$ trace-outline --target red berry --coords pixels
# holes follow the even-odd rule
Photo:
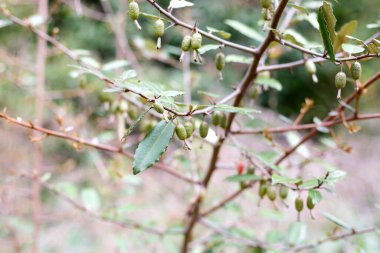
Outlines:
[[[241,161],[240,160],[237,164],[236,171],[237,169],[237,173],[240,175],[243,174],[243,173],[245,169],[245,164]]]

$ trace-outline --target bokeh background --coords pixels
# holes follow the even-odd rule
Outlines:
[[[78,147],[64,140],[49,137],[42,140],[43,165],[42,170],[49,184],[56,187],[59,191],[104,217],[111,217],[117,221],[134,220],[152,227],[176,229],[180,227],[189,201],[193,195],[193,188],[153,169],[136,177],[131,174],[131,161],[123,157],[84,147]],[[152,31],[152,19],[139,18],[143,30],[139,33],[133,23],[124,17],[127,0],[110,0],[111,14],[106,12],[101,1],[77,0],[51,0],[49,6],[48,33],[52,35],[55,29],[59,28],[56,38],[69,48],[81,53],[91,61],[103,65],[116,59],[127,59],[128,66],[106,73],[115,78],[125,70],[134,68],[142,79],[163,83],[168,89],[183,90],[183,66],[178,62],[180,42],[185,31],[176,27],[167,30],[163,40],[163,49],[157,52]],[[377,184],[380,177],[380,151],[379,120],[357,123],[363,128],[357,134],[350,134],[342,127],[336,128],[340,141],[353,148],[352,154],[348,154],[337,148],[328,136],[322,133],[305,147],[288,165],[295,170],[302,169],[306,176],[320,170],[300,163],[312,158],[321,157],[329,164],[347,172],[346,178],[337,184],[334,192],[324,194],[323,202],[316,208],[313,221],[305,211],[302,218],[307,227],[303,242],[312,242],[334,231],[347,231],[329,220],[322,214],[330,213],[356,229],[380,224],[380,189]],[[157,236],[122,227],[90,216],[44,187],[42,193],[40,252],[178,252],[180,235]],[[46,68],[46,96],[43,127],[60,130],[57,117],[77,135],[89,139],[96,137],[100,142],[118,145],[117,122],[112,107],[121,97],[116,94],[105,94],[103,82],[89,75],[78,76],[70,65],[75,63],[49,44]],[[33,242],[32,179],[19,176],[21,172],[34,170],[34,146],[31,140],[31,131],[9,124],[2,119],[0,126],[0,252],[30,252]],[[253,120],[242,119],[241,123],[252,127],[286,125],[288,120],[296,117],[305,98],[314,99],[315,105],[301,122],[310,123],[316,117],[322,118],[337,106],[333,77],[340,67],[327,62],[317,66],[319,83],[314,85],[302,66],[270,74],[282,84],[281,92],[274,89],[264,90],[254,102],[248,96],[244,103],[264,111]],[[34,119],[36,98],[35,94],[36,36],[26,29],[15,25],[0,27],[0,109],[6,108],[8,114],[26,121]],[[225,227],[232,233],[251,239],[280,244],[285,241],[289,227],[296,218],[295,212],[278,203],[278,209],[265,200],[258,209],[257,189],[253,188],[238,199],[211,217],[212,221]],[[174,11],[175,15],[191,23],[196,21],[200,28],[212,27],[231,33],[231,40],[246,45],[259,45],[256,41],[249,39],[226,24],[227,19],[238,20],[265,35],[258,1],[223,0],[209,1],[194,0],[195,7]],[[198,105],[211,103],[202,91],[225,95],[238,83],[248,65],[239,63],[228,63],[224,73],[224,81],[218,81],[213,61],[215,50],[204,54],[204,65],[190,64],[191,97]],[[342,0],[333,4],[338,28],[352,19],[359,20],[355,36],[364,40],[377,32],[380,28],[367,28],[368,24],[379,22],[380,4],[378,0]],[[228,146],[222,153],[221,169],[213,180],[214,184],[206,202],[210,206],[239,187],[223,180],[234,174],[235,163],[242,157],[234,146]],[[327,244],[313,252],[380,252],[380,238],[377,232]],[[171,164],[185,174],[196,159],[201,169],[207,166],[210,151],[207,145],[199,149],[200,143],[194,142],[195,149],[188,156],[179,143],[170,146]],[[193,248],[193,252],[256,252],[212,234],[207,242]],[[16,17],[27,18],[37,13],[37,0],[2,0]],[[321,43],[319,32],[298,12],[290,27],[309,41]],[[272,64],[289,62],[303,58],[300,53],[278,45],[270,49],[268,63]],[[380,89],[377,81],[364,95],[361,104],[362,112],[378,112]],[[238,137],[238,141],[248,149],[264,151],[270,148],[260,135],[249,139]],[[362,62],[364,81],[380,69],[378,58]],[[128,42],[127,53],[118,44],[115,27],[119,28]],[[133,134],[129,148],[132,152],[143,136],[138,130]],[[139,1],[141,11],[157,15],[157,11],[143,1]],[[201,238],[210,235],[210,230],[200,225],[196,234]],[[321,1],[302,1],[301,5],[311,7],[320,5]],[[278,142],[285,143],[289,135],[276,136]],[[347,95],[353,91],[352,83],[342,94]],[[237,54],[233,49],[224,48],[226,54]],[[170,1],[158,1],[160,5],[167,6]],[[205,39],[203,44],[214,43]],[[148,122],[154,120],[147,115]],[[6,18],[0,15],[0,22]]]

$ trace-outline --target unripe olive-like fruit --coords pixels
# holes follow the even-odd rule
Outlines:
[[[359,62],[354,62],[351,66],[350,70],[352,78],[355,80],[356,80],[360,79],[362,70],[361,65]]]
[[[301,197],[297,197],[295,200],[295,209],[299,212],[301,212],[302,211],[304,206],[303,199]]]
[[[260,3],[263,9],[264,7],[266,9],[270,7],[272,2],[270,1],[272,0],[260,0]]]
[[[311,75],[316,74],[316,66],[314,62],[308,59],[305,63],[305,68],[307,73]]]
[[[194,124],[190,121],[186,121],[188,122],[185,122],[184,126],[186,131],[187,137],[188,138],[193,134],[194,130]]]
[[[157,112],[161,114],[164,113],[165,110],[162,104],[158,102],[155,102],[153,105],[153,107]]]
[[[260,94],[260,90],[256,87],[253,87],[250,92],[249,95],[252,99],[256,99]]]
[[[270,10],[268,9],[262,9],[262,16],[265,21],[270,21],[272,17],[271,14]]]
[[[345,87],[346,83],[346,74],[343,72],[338,72],[335,77],[335,85],[337,89],[343,89]]]
[[[148,120],[147,122],[147,120],[143,120],[141,123],[139,128],[141,132],[146,134],[147,133],[154,127],[154,123]]]
[[[181,50],[185,52],[189,51],[191,49],[191,45],[192,37],[189,35],[188,35],[184,36],[184,37],[181,44]]]
[[[215,66],[217,70],[221,71],[225,66],[225,55],[221,52],[220,52],[216,55],[215,60]]]
[[[228,118],[226,114],[223,114],[221,120],[220,127],[224,129],[226,129],[226,128],[228,124]]]
[[[163,21],[161,19],[157,19],[159,20],[156,20],[153,27],[154,33],[156,37],[162,37],[164,34],[165,29],[165,25]]]
[[[286,199],[288,195],[288,188],[286,186],[282,185],[281,185],[279,189],[279,194],[281,199]]]
[[[138,3],[137,3],[133,1],[134,2],[129,3],[128,9],[128,13],[129,17],[133,20],[137,20],[139,16],[140,12],[139,11],[139,7]]]
[[[309,195],[307,198],[307,208],[311,210],[315,207],[315,203],[314,205],[313,200]]]
[[[209,126],[207,122],[202,122],[199,129],[200,135],[202,138],[206,138],[208,134],[209,128]]]
[[[194,50],[199,50],[197,49],[201,48],[202,44],[202,35],[200,33],[196,32],[192,35],[191,40],[191,48]]]
[[[134,120],[137,119],[138,115],[138,112],[136,108],[134,107],[129,107],[127,111],[128,115],[130,118],[130,119]]]
[[[187,133],[185,128],[183,124],[178,124],[175,129],[177,136],[180,140],[185,140],[187,137]]]
[[[259,189],[258,194],[261,199],[266,195],[267,191],[267,185],[263,184],[261,185],[260,185]]]
[[[212,124],[216,126],[220,125],[221,123],[222,118],[222,114],[221,113],[217,111],[217,113],[216,111],[213,115],[212,113]]]
[[[267,195],[269,200],[274,201],[276,198],[276,192],[274,188],[272,187],[268,187],[267,191]]]

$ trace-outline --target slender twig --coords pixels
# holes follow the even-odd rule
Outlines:
[[[342,120],[338,120],[334,120],[317,123],[306,124],[284,127],[279,127],[260,129],[246,130],[242,130],[232,131],[231,133],[235,135],[257,134],[261,134],[265,132],[274,133],[272,134],[294,131],[306,130],[315,128],[320,127],[329,127],[342,124]],[[354,116],[347,118],[346,119],[347,122],[374,119],[380,118],[380,113],[374,113],[372,114],[365,114]]]
[[[221,44],[228,47],[234,48],[241,51],[253,54],[257,53],[256,49],[231,42],[220,38],[210,33],[197,28],[197,31],[204,36]],[[152,0],[145,0],[148,2],[153,6],[162,14],[172,21],[174,24],[185,28],[189,30],[193,30],[195,25],[191,25],[184,22],[180,20],[167,11],[156,2],[158,1]]]
[[[105,144],[101,144],[68,134],[68,133],[56,131],[40,127],[30,122],[28,123],[18,119],[13,118],[3,113],[0,113],[0,118],[7,120],[7,122],[21,126],[30,129],[44,133],[48,136],[52,136],[68,140],[76,143],[108,152],[120,154],[129,158],[133,158],[133,154],[121,149],[121,148]],[[172,169],[168,166],[161,163],[157,163],[152,166],[173,176],[189,183],[198,184],[200,183],[193,180]]]
[[[176,231],[165,230],[161,230],[149,227],[146,226],[133,221],[134,220],[122,221],[116,220],[111,218],[104,215],[99,214],[91,210],[67,196],[58,190],[52,185],[46,182],[41,181],[40,177],[36,177],[36,175],[31,175],[27,173],[22,173],[21,176],[34,180],[40,181],[41,185],[52,193],[60,198],[75,208],[88,216],[100,221],[105,222],[116,225],[123,228],[130,229],[135,229],[140,230],[147,233],[154,234],[161,236],[166,235],[164,234],[180,235],[180,232]]]
[[[236,96],[233,105],[238,107],[242,100],[248,88],[254,79],[257,75],[257,70],[261,57],[265,52],[268,47],[275,37],[273,30],[270,30],[266,38],[257,50],[256,55],[242,80],[238,86],[239,91]],[[181,249],[181,253],[188,253],[188,245],[191,241],[192,235],[192,231],[197,221],[199,213],[200,207],[203,201],[203,194],[199,194],[195,202],[191,204],[189,215],[186,220],[186,227],[183,240]],[[206,189],[216,168],[216,166],[219,156],[220,151],[223,144],[230,131],[232,123],[237,113],[230,113],[228,119],[227,127],[226,128],[224,137],[220,138],[218,142],[214,148],[211,158],[209,166],[204,179],[203,184]],[[280,18],[289,0],[282,0],[276,10],[271,24],[271,28],[273,29],[277,28]]]
[[[335,241],[339,240],[358,235],[363,234],[375,232],[378,229],[375,227],[369,227],[371,228],[359,229],[352,229],[351,231],[337,235],[332,235],[334,236],[327,237],[316,242],[316,243],[299,246],[292,249],[294,253],[295,252],[300,252],[306,250],[315,248],[323,244],[328,242]]]

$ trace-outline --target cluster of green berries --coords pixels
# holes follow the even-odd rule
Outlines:
[[[176,125],[175,131],[177,136],[180,140],[184,140],[190,138],[194,132],[195,129],[194,122],[189,120],[190,121],[186,121],[184,124],[180,123]]]
[[[198,49],[200,49],[202,45],[202,35],[197,31],[192,34],[193,35],[188,35],[184,36],[182,40],[181,47],[182,52],[179,60],[182,61],[185,53],[191,50],[193,50],[193,57],[195,62],[202,62],[202,60],[198,51]]]
[[[274,186],[268,185],[268,182],[264,180],[260,181],[260,184],[258,192],[260,199],[263,199],[266,195],[271,202],[275,201],[277,197],[276,187]],[[288,196],[288,188],[282,185],[281,184],[278,188],[278,196],[283,200],[285,200]]]
[[[312,76],[313,82],[316,83],[318,82],[318,79],[316,75],[317,69],[315,63],[311,60],[309,59],[305,61],[305,68],[307,73]]]
[[[217,111],[212,114],[212,124],[215,126],[219,126],[224,129],[226,128],[228,123],[228,119],[227,115],[218,111]]]
[[[337,73],[335,77],[335,85],[338,90],[337,99],[341,99],[341,91],[346,85],[347,79],[346,74],[342,71],[341,71]],[[350,71],[352,79],[356,80],[360,79],[362,70],[361,65],[359,62],[354,62],[351,66]],[[356,88],[358,89],[358,85]]]
[[[157,49],[161,48],[161,38],[163,37],[165,29],[165,25],[162,19],[160,19],[160,18],[156,20],[153,26],[154,35],[157,37],[157,43],[156,45]],[[138,20],[140,13],[139,7],[138,3],[133,0],[129,3],[128,8],[128,14],[131,19],[132,20],[133,20],[138,29],[141,30],[141,26],[139,25]]]
[[[262,16],[265,21],[270,21],[272,19],[273,13],[273,7],[272,0],[260,0],[261,7],[263,8],[262,11]]]

